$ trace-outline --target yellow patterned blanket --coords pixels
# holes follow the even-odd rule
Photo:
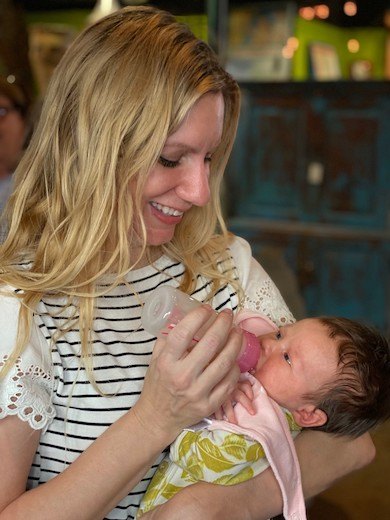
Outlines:
[[[213,430],[202,429],[197,431],[184,430],[171,446],[170,453],[159,466],[141,502],[137,517],[165,502],[184,487],[200,481],[223,485],[234,485],[247,480],[257,475],[269,466],[262,447],[258,442],[248,437],[222,430]],[[294,422],[290,413],[286,411],[286,416],[291,432],[294,437],[299,433],[300,429]]]

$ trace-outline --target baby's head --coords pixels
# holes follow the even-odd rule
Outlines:
[[[336,342],[338,347],[338,376],[316,392],[304,396],[310,401],[314,402],[318,408],[324,411],[328,417],[326,423],[318,428],[323,431],[332,433],[358,436],[390,417],[390,347],[388,341],[374,329],[345,318],[322,317],[317,319],[324,325],[330,338]]]
[[[260,337],[261,355],[254,374],[264,387],[270,397],[292,412],[295,420],[302,427],[318,429],[330,433],[357,436],[390,417],[390,350],[387,340],[373,329],[346,318],[321,317],[305,319],[288,326],[282,327],[277,331]]]

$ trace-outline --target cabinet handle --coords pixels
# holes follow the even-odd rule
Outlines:
[[[306,176],[306,180],[308,184],[313,186],[317,186],[322,184],[324,179],[324,166],[321,162],[313,161],[308,164]]]

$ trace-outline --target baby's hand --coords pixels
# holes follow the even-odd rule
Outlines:
[[[230,398],[223,403],[220,409],[215,412],[215,418],[218,420],[226,420],[234,424],[237,424],[237,421],[234,410],[234,405],[239,402],[252,416],[255,412],[255,410],[252,402],[253,398],[253,393],[252,386],[249,381],[239,381],[235,390],[231,395]]]

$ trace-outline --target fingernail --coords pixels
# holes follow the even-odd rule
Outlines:
[[[227,308],[223,309],[220,313],[224,313],[229,315],[229,316],[233,314],[233,311],[231,309]]]

